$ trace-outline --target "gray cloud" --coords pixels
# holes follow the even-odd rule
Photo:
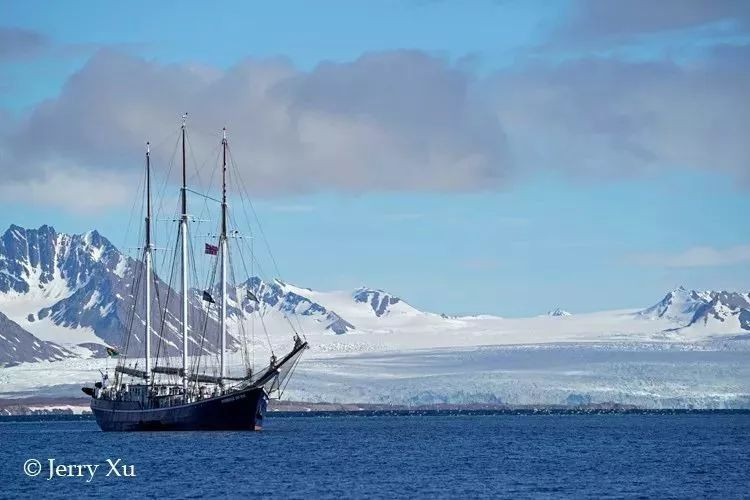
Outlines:
[[[49,45],[49,40],[42,34],[21,28],[0,26],[0,61],[33,56],[37,54]]]
[[[728,172],[746,180],[750,179],[750,147],[745,136],[750,123],[750,46],[714,49],[707,58],[680,65],[667,61],[637,63],[605,58],[589,58],[556,65],[538,65],[510,70],[495,76],[488,83],[499,118],[504,127],[516,161],[525,168],[539,167],[561,169],[588,177],[604,177],[630,175],[666,168],[693,168]]]
[[[504,134],[494,114],[475,98],[473,77],[444,60],[415,51],[398,51],[366,55],[349,63],[324,63],[309,72],[299,71],[283,59],[246,60],[225,71],[203,67],[178,64],[165,65],[110,51],[101,51],[69,80],[58,97],[40,103],[6,139],[2,171],[11,179],[43,178],[66,169],[119,170],[140,165],[143,142],[148,138],[154,142],[176,128],[182,110],[190,111],[191,143],[199,163],[218,146],[218,130],[228,125],[232,151],[254,191],[268,194],[333,189],[356,191],[378,189],[470,190],[497,186],[509,173]],[[173,142],[153,153],[162,164],[168,162]]]
[[[733,23],[736,31],[747,34],[750,23],[750,3],[745,0],[633,0],[626,1],[613,0],[577,0],[572,5],[572,16],[556,30],[550,44],[565,44],[586,45],[629,41],[634,37],[702,27],[720,22]]]

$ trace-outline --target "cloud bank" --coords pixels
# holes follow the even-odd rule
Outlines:
[[[42,102],[4,138],[2,169],[6,179],[17,182],[44,179],[72,169],[121,173],[125,170],[138,170],[142,162],[142,144],[148,139],[155,143],[178,126],[182,111],[189,111],[190,142],[198,163],[218,147],[221,126],[228,126],[233,155],[256,193],[270,194],[335,189],[353,191],[376,190],[470,190],[496,187],[509,175],[510,167],[503,130],[494,112],[476,97],[474,77],[444,60],[411,50],[369,54],[349,63],[325,63],[308,72],[300,71],[284,60],[246,60],[227,70],[176,64],[166,65],[110,51],[101,51],[68,81],[58,97]],[[171,156],[174,142],[153,150],[157,160],[164,166]]]
[[[517,161],[528,168],[554,168],[589,177],[627,176],[666,168],[690,168],[731,173],[746,182],[749,178],[750,150],[745,131],[750,127],[750,46],[714,48],[704,58],[681,65],[670,61],[648,62],[631,62],[608,58],[590,57],[554,65],[537,65],[511,70],[494,76],[488,84],[499,119],[505,130]]]

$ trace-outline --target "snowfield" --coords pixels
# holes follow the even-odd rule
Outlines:
[[[614,402],[648,408],[750,408],[750,340],[696,344],[646,343],[506,345],[397,350],[372,349],[370,345],[349,345],[352,352],[345,352],[344,343],[329,351],[332,345],[315,347],[304,357],[285,392],[285,399],[299,401],[349,403],[382,403],[416,405],[440,403],[574,404]],[[105,359],[69,359],[56,362],[26,363],[0,371],[0,397],[80,395],[80,385],[97,380],[98,370],[113,369],[114,361]]]
[[[341,335],[311,332],[307,335],[312,347],[301,362],[285,392],[285,399],[310,402],[404,404],[469,403],[542,404],[620,403],[649,408],[750,408],[750,340],[747,335],[690,337],[677,341],[670,335],[653,334],[653,321],[624,311],[576,316],[518,319],[451,319],[447,330],[400,327]],[[113,370],[115,360],[74,358],[53,362],[26,363],[0,370],[0,397],[80,395],[80,386],[97,380],[99,370]],[[256,337],[255,361],[259,367],[267,363],[270,352],[265,341]],[[291,344],[290,336],[274,334],[272,339],[276,352],[284,352]],[[241,352],[230,355],[231,372],[242,372]],[[143,367],[143,360],[132,361]]]
[[[429,349],[399,352],[362,353],[353,355],[314,356],[301,366],[298,375],[290,384],[288,398],[295,400],[315,401],[388,403],[414,405],[448,403],[565,404],[614,402],[652,408],[696,407],[707,408],[749,407],[750,403],[750,369],[747,365],[748,350],[720,350],[707,346],[703,349],[674,345],[630,345],[559,344],[528,346],[491,346],[455,349]]]

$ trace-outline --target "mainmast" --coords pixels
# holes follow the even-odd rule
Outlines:
[[[145,341],[145,363],[146,383],[148,384],[151,379],[151,291],[152,269],[152,254],[153,246],[151,238],[151,222],[152,218],[151,187],[150,158],[150,145],[148,141],[146,144],[146,200],[147,206],[145,223],[146,243],[144,251],[144,255],[146,271],[146,314]]]
[[[186,123],[187,113],[184,113],[181,129],[182,149],[182,167],[181,210],[180,229],[182,249],[181,268],[182,287],[181,285],[182,297],[182,339],[183,343],[182,356],[182,381],[184,398],[187,399],[188,372],[188,278],[188,220],[187,207],[186,144]]]
[[[226,127],[223,131],[222,148],[223,152],[222,171],[222,209],[221,232],[219,241],[221,265],[221,301],[220,324],[220,383],[223,385],[226,374],[226,364],[225,359],[226,337],[227,299],[227,262],[228,252],[227,229],[227,200],[226,177],[227,165],[226,158],[227,148]]]

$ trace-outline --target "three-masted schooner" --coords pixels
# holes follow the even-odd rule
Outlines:
[[[255,374],[249,369],[242,377],[229,377],[227,367],[227,316],[228,312],[227,275],[229,253],[227,187],[227,152],[228,144],[225,129],[222,136],[222,177],[221,222],[217,248],[211,245],[211,249],[218,254],[220,270],[219,331],[219,374],[192,372],[188,362],[189,332],[188,314],[190,290],[188,276],[189,257],[188,230],[190,219],[188,213],[186,159],[186,128],[184,116],[181,128],[182,179],[178,236],[180,248],[181,302],[181,367],[152,365],[152,281],[154,277],[153,264],[151,177],[150,146],[146,151],[146,195],[145,244],[142,255],[142,264],[145,269],[145,370],[120,362],[115,369],[114,383],[97,382],[94,387],[84,387],[83,391],[92,397],[90,405],[99,427],[105,431],[203,430],[257,430],[261,428],[269,397],[275,391],[279,391],[308,344],[295,332],[293,350],[278,359],[272,353],[269,365]],[[158,376],[166,377],[167,381],[157,381]],[[195,363],[193,370],[201,365]]]

